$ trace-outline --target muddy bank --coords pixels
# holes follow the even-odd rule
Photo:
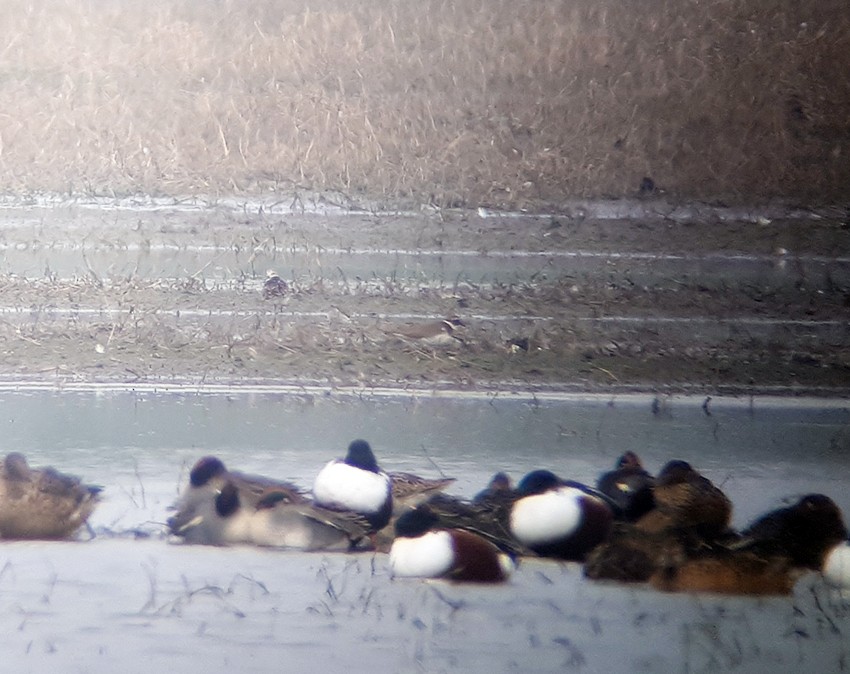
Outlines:
[[[664,204],[607,210],[598,205],[544,216],[447,211],[416,214],[332,213],[214,208],[109,209],[84,207],[6,208],[1,222],[0,361],[3,377],[61,381],[275,382],[347,386],[625,390],[666,390],[842,394],[850,388],[850,234],[842,215],[780,209],[769,213],[703,208],[677,211]],[[407,324],[429,324],[447,317],[460,319],[452,334],[438,343],[405,335]],[[263,296],[266,270],[275,268],[288,287],[281,295]]]

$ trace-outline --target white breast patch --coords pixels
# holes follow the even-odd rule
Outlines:
[[[844,589],[850,589],[850,545],[846,542],[839,545],[835,548],[827,555],[823,571],[823,576],[828,583],[836,587]]]
[[[581,511],[580,500],[584,493],[579,490],[568,487],[522,498],[515,503],[511,513],[510,522],[511,531],[520,542],[526,545],[534,545],[548,543],[568,536],[577,529],[581,521]]]
[[[400,537],[395,539],[390,550],[389,561],[392,576],[434,578],[442,576],[450,570],[454,562],[454,551],[450,534],[444,531],[429,532],[418,538],[410,538]]]
[[[390,478],[384,473],[375,473],[351,466],[343,462],[333,461],[325,466],[316,477],[313,487],[313,494],[317,503],[328,506],[348,509],[361,513],[370,514],[379,511],[385,503],[390,487]]]

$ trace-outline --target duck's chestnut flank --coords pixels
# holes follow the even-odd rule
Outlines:
[[[787,559],[777,557],[765,558],[746,552],[734,552],[722,550],[691,557],[662,567],[651,578],[651,584],[658,589],[674,592],[703,592],[744,595],[786,595],[791,593],[794,585],[802,572],[791,566]]]
[[[613,523],[613,511],[606,501],[593,495],[589,487],[568,486],[550,471],[537,470],[525,476],[520,482],[517,489],[518,497],[510,510],[510,530],[518,541],[540,555],[581,562],[588,552],[608,537]]]
[[[477,535],[463,530],[453,530],[450,532],[455,554],[454,564],[448,575],[452,580],[472,582],[501,582],[508,578],[508,568],[507,557],[496,546]]]

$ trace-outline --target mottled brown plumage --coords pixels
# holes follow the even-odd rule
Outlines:
[[[83,484],[79,478],[61,473],[50,467],[39,469],[31,468],[22,454],[15,452],[7,455],[0,467],[0,537],[7,539],[59,539],[69,537],[84,525],[98,503],[100,488]]]
[[[683,546],[676,537],[662,533],[650,533],[639,529],[631,523],[619,522],[614,527],[606,540],[591,551],[585,561],[584,572],[587,577],[599,580],[613,580],[623,582],[646,582],[663,567],[665,561],[671,558],[684,558]]]
[[[662,468],[657,477],[653,493],[656,507],[636,521],[638,528],[651,533],[678,531],[686,532],[707,540],[712,540],[720,536],[728,529],[732,512],[732,504],[726,495],[709,480],[700,474],[689,464],[683,461],[671,461]]]
[[[411,473],[400,471],[388,472],[391,482],[394,513],[399,514],[408,508],[413,507],[426,500],[433,493],[441,491],[456,481],[456,478],[424,478]]]

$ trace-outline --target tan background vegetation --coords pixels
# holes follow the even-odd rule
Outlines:
[[[757,201],[775,197],[814,201],[846,200],[850,181],[850,11],[846,0],[651,0],[633,3],[608,0],[391,0],[373,3],[344,0],[5,0],[0,23],[0,191],[246,195],[299,189],[332,190],[389,202],[434,202],[441,205],[534,207],[572,197],[633,195],[645,175],[675,198]]]

